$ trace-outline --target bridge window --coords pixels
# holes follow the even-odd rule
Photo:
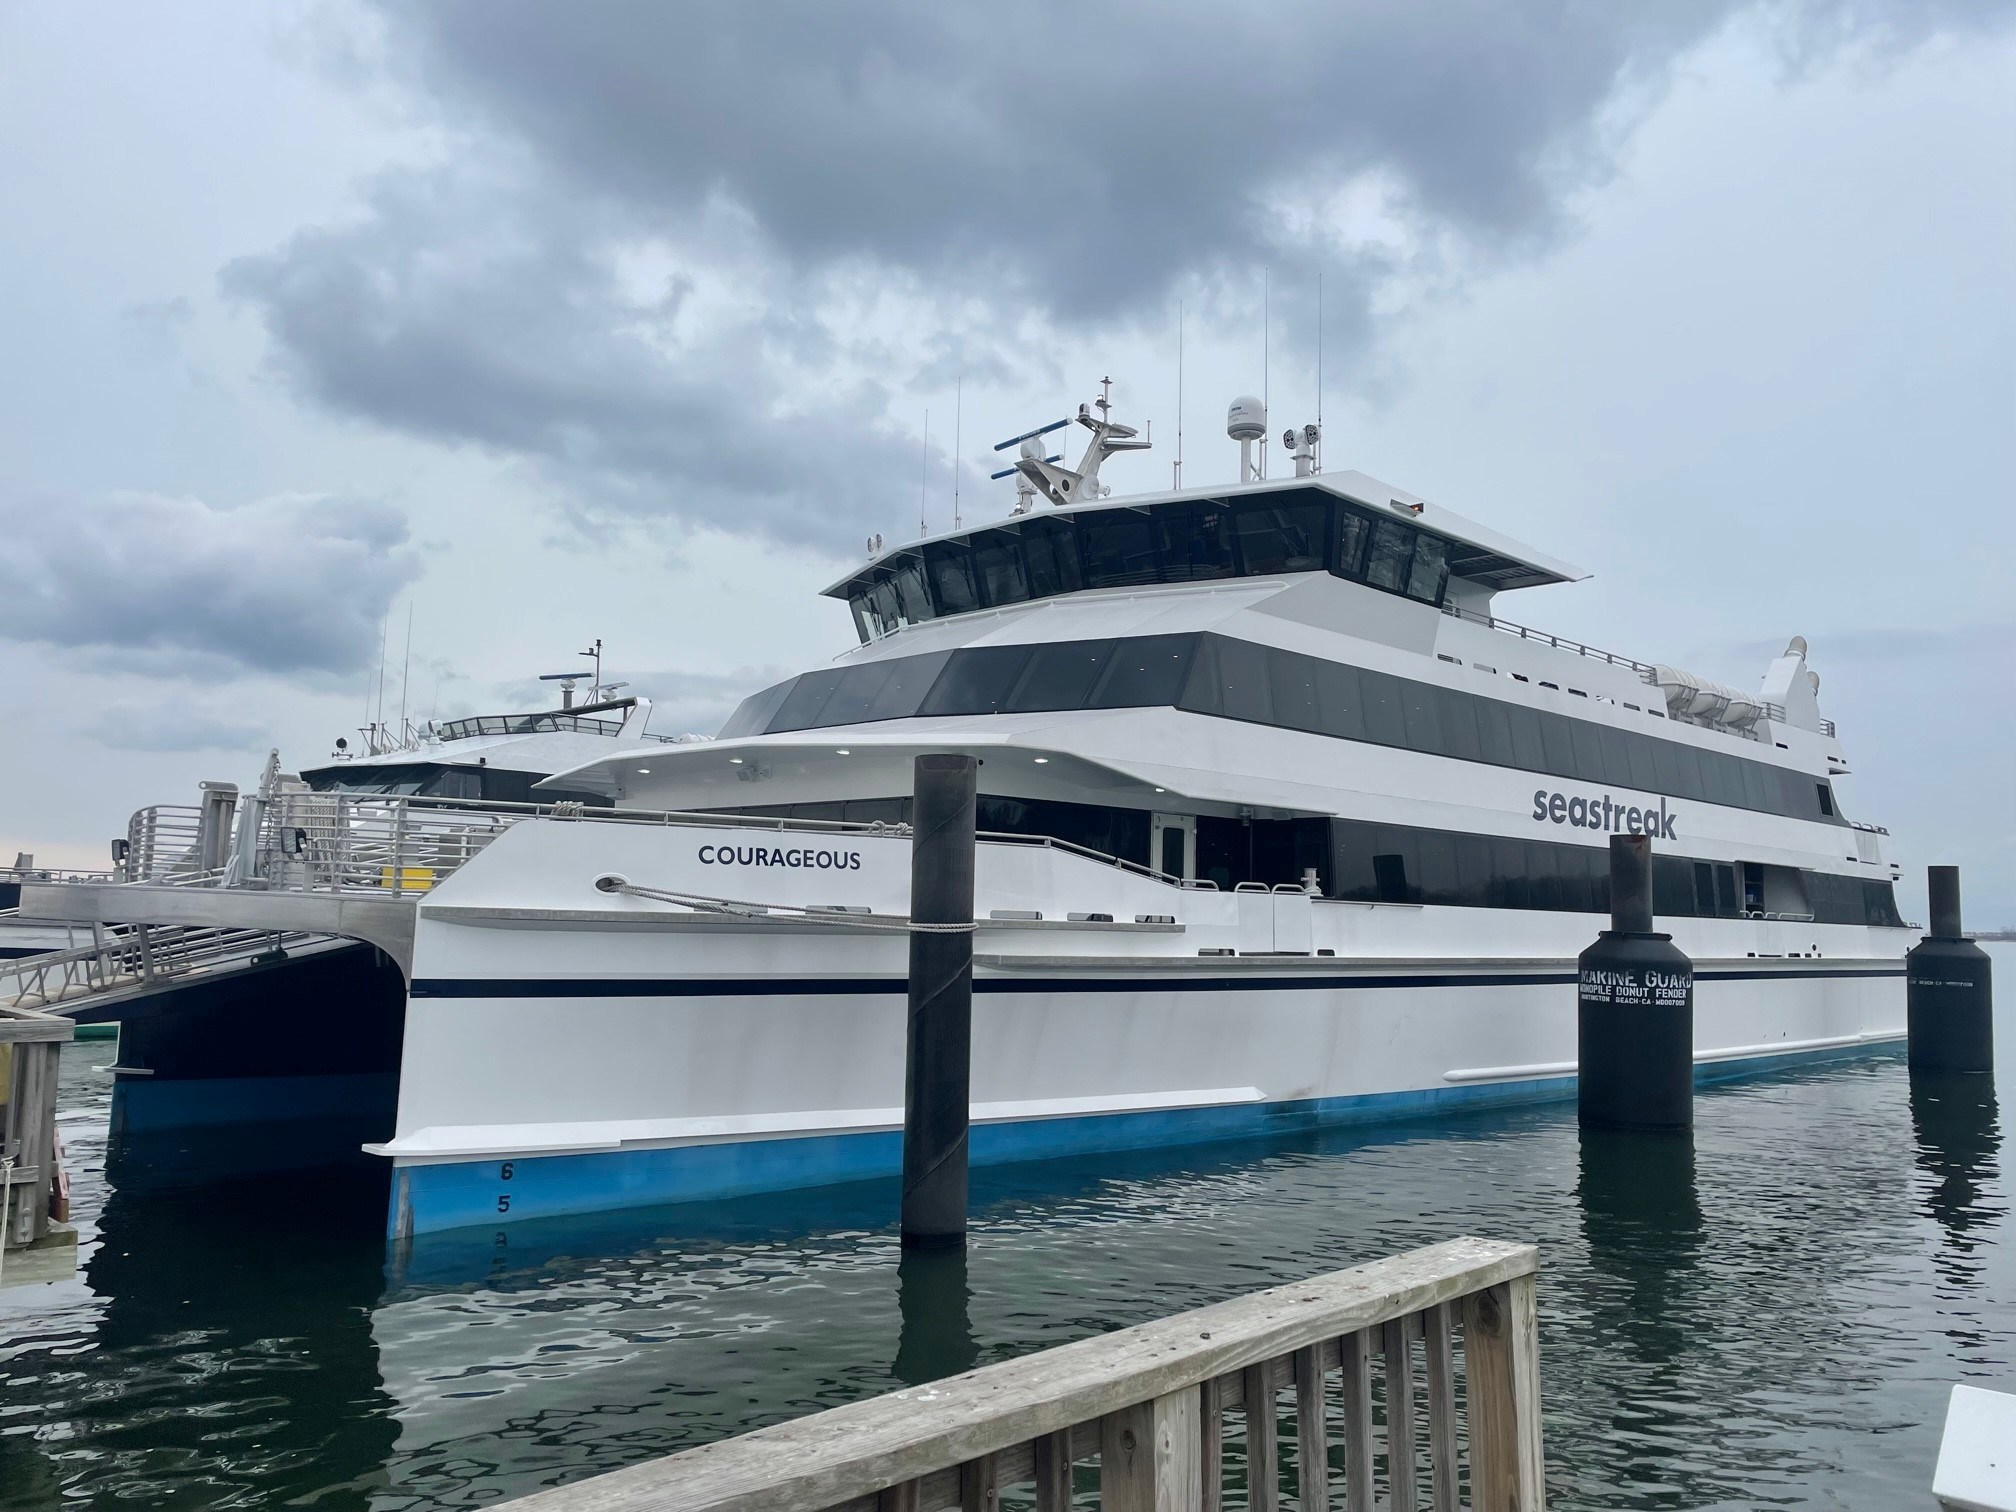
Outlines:
[[[1405,587],[1416,532],[1395,520],[1377,520],[1374,525],[1364,579],[1371,586],[1398,593]]]
[[[1076,522],[1079,526],[1086,587],[1094,589],[1145,585],[1159,582],[1155,534],[1147,513],[1128,509],[1080,517]]]
[[[1442,599],[1448,574],[1447,557],[1447,543],[1440,537],[1417,531],[1407,585],[1408,596],[1424,602],[1439,604]]]
[[[972,556],[981,602],[993,607],[1025,601],[1030,597],[1026,568],[1019,534],[1013,526],[982,532],[973,537]]]
[[[1235,526],[1244,572],[1250,576],[1323,570],[1325,563],[1324,534],[1328,527],[1329,506],[1319,500],[1282,505],[1245,503],[1236,507]]]
[[[970,612],[981,607],[974,580],[971,551],[964,541],[928,544],[925,548],[925,568],[937,614],[942,617]]]

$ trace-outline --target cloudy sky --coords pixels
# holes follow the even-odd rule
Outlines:
[[[362,722],[385,635],[388,705],[420,716],[505,709],[599,634],[614,675],[657,697],[656,730],[711,729],[744,691],[850,644],[845,609],[815,596],[873,533],[946,527],[1007,511],[988,443],[1090,398],[1109,373],[1122,418],[1154,422],[1155,451],[1111,468],[1117,488],[1166,486],[1180,417],[1189,484],[1232,476],[1224,403],[1267,384],[1277,425],[1315,417],[1319,279],[1328,464],[1367,470],[1592,569],[1593,582],[1507,596],[1506,616],[1740,684],[1803,633],[1854,767],[1848,812],[1890,826],[1905,864],[1962,863],[1976,923],[2016,917],[2016,5],[2007,0],[1749,0],[1111,7],[1096,31],[1082,6],[755,6],[513,0],[145,6],[0,0],[0,666],[0,853],[95,865],[136,805],[189,800],[199,777],[251,778],[271,745],[298,766]],[[1178,309],[1187,379],[1177,415]]]

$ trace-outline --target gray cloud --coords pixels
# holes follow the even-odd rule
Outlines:
[[[989,289],[1075,317],[1162,300],[1181,275],[1253,268],[1304,249],[1282,207],[1315,203],[1358,175],[1380,174],[1426,226],[1499,251],[1546,238],[1559,226],[1564,192],[1606,170],[1606,106],[1654,90],[1678,56],[1739,14],[1760,17],[1803,64],[1851,42],[1898,50],[1942,28],[1984,28],[2009,19],[2007,0],[1692,0],[1593,6],[1573,0],[1431,5],[1299,5],[1237,11],[1195,2],[1092,16],[1065,0],[996,9],[902,2],[872,13],[805,0],[770,6],[667,7],[652,0],[607,0],[585,12],[529,0],[446,0],[423,7],[380,4],[390,32],[386,55],[435,98],[459,104],[471,129],[523,141],[568,182],[661,215],[690,215],[716,196],[742,207],[778,248],[810,265],[857,258],[918,271],[934,282]]]
[[[887,395],[872,385],[828,385],[815,413],[776,412],[776,369],[802,358],[816,362],[830,343],[824,334],[785,314],[735,322],[725,330],[687,339],[676,327],[687,287],[676,274],[657,293],[640,298],[604,247],[637,227],[545,185],[459,170],[387,176],[376,185],[367,218],[350,226],[304,230],[274,254],[236,260],[222,275],[226,292],[259,308],[276,339],[286,372],[308,395],[333,408],[441,440],[529,458],[596,506],[628,513],[666,514],[784,540],[852,544],[856,518],[872,518],[887,505],[877,485],[916,466],[914,446],[882,419]]]
[[[832,550],[888,516],[888,481],[918,467],[916,445],[889,423],[891,394],[858,373],[919,385],[1040,368],[1050,356],[1013,338],[1030,315],[1114,325],[1166,317],[1172,291],[1195,292],[1201,318],[1247,319],[1261,265],[1274,267],[1285,303],[1305,299],[1315,268],[1327,270],[1329,338],[1361,353],[1375,332],[1375,297],[1397,274],[1447,288],[1472,271],[1555,244],[1573,191],[1605,176],[1614,146],[1688,50],[1739,15],[1769,28],[1801,68],[1850,44],[1888,56],[1937,31],[2006,23],[2016,0],[1715,0],[1593,7],[1581,1],[1298,7],[1269,16],[1192,3],[1100,21],[1055,0],[1006,13],[944,5],[666,7],[648,0],[607,0],[584,11],[525,0],[444,0],[422,7],[381,5],[378,67],[457,133],[452,166],[380,177],[354,223],[306,228],[277,249],[231,263],[222,284],[266,320],[282,370],[308,399],[398,430],[530,462],[581,524],[607,514],[667,517]],[[940,327],[905,346],[870,312],[883,295]],[[638,287],[638,247],[682,264]],[[330,45],[350,75],[363,55],[348,37]],[[1355,382],[1380,383],[1377,363],[1357,362]],[[1283,310],[1289,330],[1311,330],[1306,313]]]
[[[404,515],[380,501],[289,495],[225,509],[194,499],[130,493],[89,500],[0,493],[0,535],[9,545],[0,556],[0,637],[95,652],[117,664],[210,677],[246,670],[324,673],[361,669],[376,651],[380,623],[394,595],[420,572],[408,549]]]
[[[249,751],[258,747],[266,735],[260,728],[183,699],[142,703],[120,702],[104,708],[88,724],[87,733],[107,747],[124,751],[147,752]]]

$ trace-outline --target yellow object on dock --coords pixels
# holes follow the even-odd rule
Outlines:
[[[437,879],[434,869],[423,867],[405,867],[397,868],[386,866],[380,869],[381,886],[389,890],[406,891],[426,891],[431,889]]]

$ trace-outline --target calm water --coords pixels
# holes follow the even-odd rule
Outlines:
[[[1900,1058],[1875,1060],[1718,1089],[1701,1096],[1694,1140],[1581,1139],[1571,1106],[1247,1145],[977,1172],[974,1239],[965,1265],[899,1266],[893,1183],[427,1241],[397,1264],[382,1245],[383,1184],[320,1177],[163,1197],[109,1189],[103,1167],[111,1044],[66,1051],[64,1135],[79,1181],[86,1264],[79,1282],[0,1293],[0,1507],[469,1508],[811,1410],[1467,1231],[1542,1245],[1542,1356],[1551,1497],[1556,1508],[1924,1508],[1948,1384],[1961,1379],[2016,1390],[2016,1269],[2006,1237],[2010,1194],[1996,1109],[1981,1093],[1911,1087]],[[2016,1099],[2016,952],[2000,946],[2002,1087]]]

